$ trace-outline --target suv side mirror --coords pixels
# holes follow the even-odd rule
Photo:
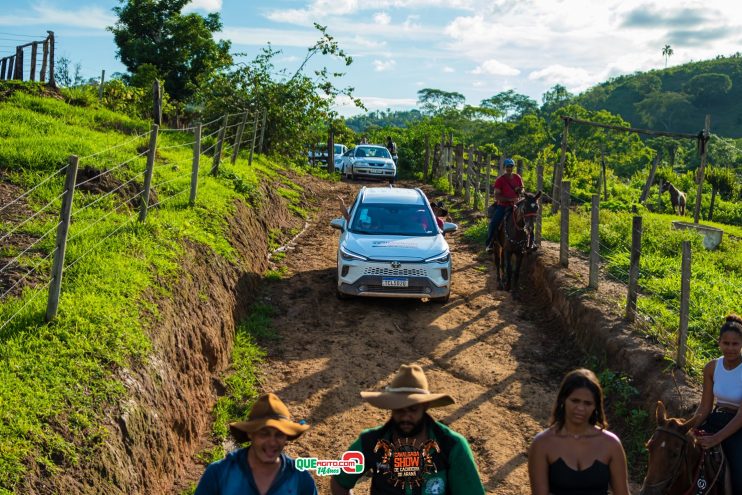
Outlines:
[[[344,231],[345,227],[345,219],[343,218],[336,218],[332,220],[331,219],[330,226],[333,228],[337,229],[341,231]]]
[[[457,224],[448,222],[444,222],[442,230],[444,234],[452,232],[455,232],[458,228]]]

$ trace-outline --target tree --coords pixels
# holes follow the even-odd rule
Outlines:
[[[55,79],[57,84],[62,87],[68,87],[77,86],[83,83],[84,79],[81,74],[81,65],[79,62],[74,65],[74,74],[71,73],[72,63],[70,59],[66,57],[61,57],[56,61],[55,74]]]
[[[117,24],[106,28],[113,33],[115,42],[118,47],[117,56],[134,77],[145,63],[156,69],[158,77],[163,78],[165,90],[176,100],[185,101],[193,94],[199,81],[216,71],[231,66],[232,59],[229,53],[230,42],[221,40],[216,42],[213,37],[213,33],[220,31],[222,26],[219,14],[214,13],[204,17],[194,13],[183,15],[182,10],[191,0],[119,0],[123,5],[113,9],[118,17]]]
[[[683,87],[685,91],[693,96],[696,103],[703,104],[712,103],[720,99],[730,91],[732,87],[732,80],[728,75],[720,73],[706,73],[699,74],[691,78]]]
[[[532,114],[538,112],[538,106],[535,100],[525,95],[520,94],[511,89],[507,91],[499,93],[487,99],[481,101],[481,106],[484,108],[493,109],[497,111],[506,119],[510,121],[514,121],[519,119],[528,114]]]
[[[429,88],[425,88],[418,91],[418,104],[423,112],[429,115],[434,115],[457,109],[465,104],[465,98],[461,93],[455,92],[447,92],[442,90]]]
[[[665,130],[672,130],[673,125],[677,119],[681,118],[690,111],[692,107],[687,94],[676,92],[666,92],[656,91],[649,94],[641,101],[635,104],[634,107],[644,123],[650,127],[660,126]]]
[[[668,58],[674,54],[673,50],[669,44],[667,44],[663,47],[662,52],[662,54],[665,58],[665,68],[667,67],[668,59]]]
[[[574,99],[574,95],[567,90],[563,85],[557,84],[543,94],[542,99],[541,113],[543,114],[544,118],[548,119],[551,115],[559,109],[569,104]]]

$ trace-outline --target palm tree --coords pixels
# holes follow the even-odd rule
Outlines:
[[[663,47],[662,52],[662,54],[665,58],[665,69],[667,66],[668,58],[674,54],[674,52],[672,48],[669,44],[667,44]]]

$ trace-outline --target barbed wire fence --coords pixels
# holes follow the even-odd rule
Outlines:
[[[218,176],[221,155],[228,150],[234,165],[242,146],[249,146],[249,167],[256,149],[256,132],[246,138],[243,131],[247,125],[256,128],[265,112],[245,110],[216,118],[209,122],[182,129],[161,129],[155,123],[150,130],[115,145],[84,156],[70,156],[67,164],[43,178],[27,190],[0,205],[0,245],[6,246],[0,253],[0,301],[6,315],[0,322],[0,334],[15,320],[21,318],[36,322],[39,313],[30,308],[44,292],[48,294],[45,321],[49,322],[56,317],[62,288],[63,273],[83,265],[86,258],[133,222],[135,218],[144,223],[148,211],[165,205],[188,194],[187,207],[196,206],[198,184],[208,176]],[[80,165],[105,162],[105,155],[119,148],[148,140],[146,148],[90,177],[78,181]],[[65,260],[67,244],[85,241],[93,229],[113,219],[117,220],[102,238],[72,260]],[[41,188],[55,187],[61,180],[64,175],[64,186],[61,192],[30,214],[18,215],[29,198]],[[101,195],[78,194],[103,180],[124,175],[124,179],[114,180],[115,185]],[[194,136],[181,143],[158,147],[158,135],[162,132]],[[192,149],[192,157],[171,162],[157,152],[180,150]],[[88,214],[104,204],[111,207],[103,214],[91,219]],[[165,169],[180,171],[181,167],[186,170],[173,176],[162,176]],[[213,160],[211,166],[201,167],[201,161],[210,154]],[[201,135],[205,127],[216,127],[210,133]],[[206,140],[215,142],[203,150],[202,142]],[[76,191],[79,207],[72,209]],[[10,212],[17,213],[10,223],[2,218],[10,219]],[[13,247],[11,241],[21,236],[17,246]],[[58,218],[52,220],[54,210],[59,212]],[[39,229],[38,223],[42,223],[40,235],[33,233]],[[239,117],[230,125],[229,117]],[[56,239],[52,242],[52,236],[56,231]],[[141,167],[146,155],[146,166]]]

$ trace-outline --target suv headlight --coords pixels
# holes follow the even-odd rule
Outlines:
[[[450,259],[450,253],[451,252],[447,251],[445,252],[430,258],[423,260],[427,263],[447,263]]]
[[[368,258],[358,254],[352,252],[348,250],[343,246],[340,246],[340,250],[341,258],[345,260],[349,260],[368,261]]]

